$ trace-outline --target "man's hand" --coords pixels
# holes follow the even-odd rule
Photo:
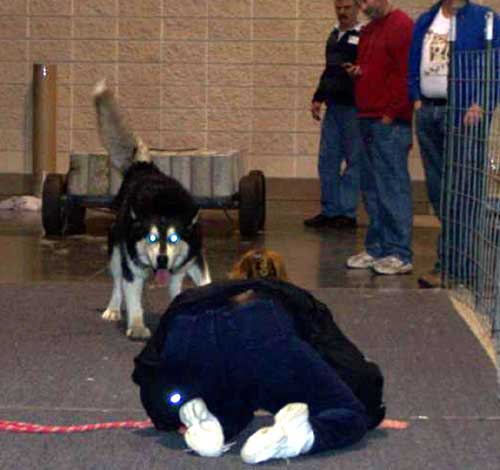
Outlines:
[[[415,112],[416,111],[419,110],[422,106],[422,101],[420,100],[417,100],[415,101],[414,102],[413,108]]]
[[[470,107],[466,112],[463,121],[466,126],[470,126],[478,124],[478,123],[482,117],[483,113],[483,109],[477,104],[475,103],[470,106]]]
[[[386,115],[383,115],[382,120],[381,120],[384,125],[388,125],[392,124],[393,120],[393,119]]]
[[[317,101],[312,101],[311,106],[311,113],[314,120],[319,121],[321,120],[321,111],[322,103]]]
[[[343,63],[342,66],[347,73],[353,78],[355,78],[361,75],[361,69],[359,65],[355,65],[351,63]]]

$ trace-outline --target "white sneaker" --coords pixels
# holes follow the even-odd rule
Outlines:
[[[372,267],[375,272],[379,274],[389,275],[402,274],[406,274],[411,272],[413,268],[412,264],[403,262],[402,260],[395,256],[387,256],[379,259],[374,262]]]
[[[228,448],[224,443],[224,437],[222,428],[217,418],[210,413],[204,401],[200,397],[189,401],[182,406],[179,411],[179,418],[187,429],[184,435],[184,439],[188,447],[200,455],[206,457],[217,457],[223,454]]]
[[[376,259],[365,251],[360,253],[352,256],[348,258],[346,264],[348,268],[353,269],[367,269],[372,267]]]
[[[241,458],[245,463],[254,464],[274,458],[290,458],[307,452],[312,448],[314,441],[314,434],[309,421],[309,413],[308,406],[304,403],[291,403],[282,408],[275,416],[275,424],[270,427],[265,427],[259,430],[249,437],[241,451]]]

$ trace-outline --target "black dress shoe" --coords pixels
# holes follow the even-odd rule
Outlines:
[[[329,217],[321,213],[311,218],[307,219],[304,220],[304,225],[308,227],[320,228],[323,227],[331,227],[334,219],[333,217]]]
[[[443,286],[442,284],[441,273],[434,269],[430,271],[421,275],[418,279],[418,283],[419,287],[424,289],[433,288],[439,288]]]
[[[336,216],[332,218],[331,217],[332,221],[331,225],[332,227],[341,229],[344,228],[356,228],[357,226],[357,222],[356,218],[348,217],[349,216],[344,216],[340,215],[342,216]]]

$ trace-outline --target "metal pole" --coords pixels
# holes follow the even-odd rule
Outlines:
[[[44,178],[46,174],[56,172],[56,166],[57,144],[56,134],[57,78],[57,65],[34,64],[33,73],[33,147],[32,155],[33,163],[33,194],[40,197]]]
[[[475,296],[475,309],[486,311],[491,315],[491,306],[487,305],[485,299],[488,294],[488,290],[495,286],[496,280],[489,276],[495,277],[495,271],[487,269],[487,262],[488,250],[483,238],[490,234],[494,240],[494,213],[496,209],[489,194],[489,184],[491,168],[488,140],[492,114],[491,86],[492,82],[492,40],[493,12],[488,12],[485,16],[485,50],[476,53],[481,55],[476,58],[476,66],[478,70],[478,88],[481,88],[477,102],[484,111],[478,129],[478,150],[477,161],[473,162],[477,180],[481,191],[478,202],[480,206],[478,216],[477,232],[474,238],[475,249],[474,254],[478,269],[476,273],[477,281]]]
[[[453,188],[452,184],[454,144],[454,124],[455,102],[455,59],[454,55],[456,38],[456,15],[452,14],[449,36],[449,62],[448,75],[447,98],[446,128],[444,168],[443,169],[443,179],[441,199],[441,204],[442,234],[440,240],[441,273],[442,283],[444,287],[448,286],[448,277],[450,258],[450,254],[452,239],[450,232],[451,198]]]
[[[487,136],[490,123],[492,118],[494,97],[492,95],[492,85],[495,78],[493,74],[493,52],[492,43],[493,39],[494,15],[492,11],[486,13],[485,37],[486,41],[486,56],[485,97],[484,116],[483,123],[484,135]],[[500,267],[496,265],[495,272],[495,296],[494,315],[492,319],[492,331],[493,343],[495,347],[497,364],[497,382],[499,387],[497,391],[497,396],[500,400]],[[499,260],[497,255],[497,265]],[[484,145],[487,146],[487,141]],[[498,92],[496,89],[494,93]]]

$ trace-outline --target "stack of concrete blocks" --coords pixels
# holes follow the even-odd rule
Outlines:
[[[69,171],[67,177],[67,193],[74,195],[103,196],[109,194],[110,184],[110,176],[109,159],[106,154],[70,154]]]
[[[177,180],[196,197],[205,198],[223,198],[230,197],[238,191],[239,181],[242,176],[243,166],[239,151],[235,150],[221,151],[213,151],[195,149],[181,151],[151,150],[152,160],[159,167],[161,171]],[[110,167],[108,155],[104,154],[71,154],[67,192],[72,195],[89,195],[96,196],[114,195],[118,192],[122,179],[121,173],[114,168]]]

